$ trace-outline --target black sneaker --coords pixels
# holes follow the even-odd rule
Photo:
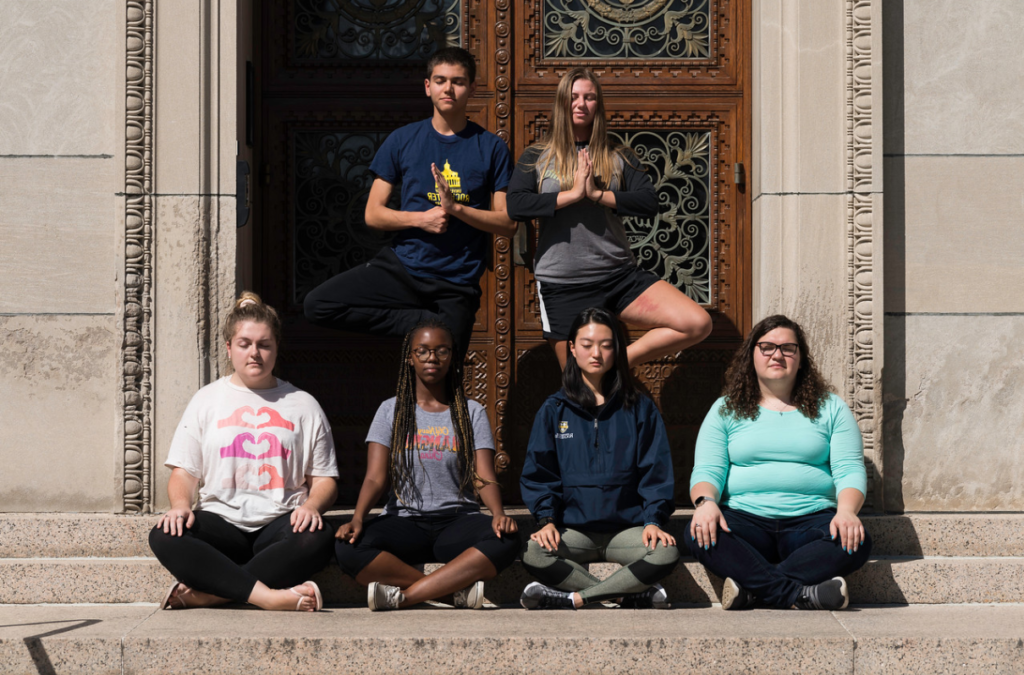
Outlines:
[[[656,583],[643,592],[626,594],[619,604],[620,608],[643,609],[666,609],[670,608],[670,604],[667,599],[667,594],[664,588],[661,584]]]
[[[834,577],[833,579],[811,586],[804,586],[802,591],[795,604],[798,609],[835,610],[845,609],[850,602],[845,579],[841,577]]]
[[[740,610],[753,607],[757,601],[756,597],[751,593],[737,584],[732,578],[726,578],[724,582],[721,598],[721,603],[723,610]]]
[[[566,592],[548,587],[538,582],[533,582],[526,586],[521,596],[521,605],[526,609],[576,609],[571,592]]]

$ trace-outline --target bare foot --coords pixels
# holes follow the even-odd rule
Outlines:
[[[248,599],[249,603],[268,610],[307,611],[316,611],[322,607],[322,602],[319,590],[314,582],[308,581],[288,589],[271,589],[261,582],[257,582]]]
[[[274,609],[305,611],[317,611],[318,604],[315,590],[308,582],[285,590],[277,591],[284,596],[284,605],[280,607],[274,607]]]

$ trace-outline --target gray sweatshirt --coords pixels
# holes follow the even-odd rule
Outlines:
[[[558,180],[549,174],[540,180],[540,151],[532,147],[523,152],[510,183],[507,196],[507,213],[513,220],[522,221],[537,218],[540,224],[539,240],[535,260],[534,276],[541,281],[560,284],[583,284],[597,281],[623,266],[636,264],[620,216],[653,217],[659,212],[657,196],[648,174],[632,163],[624,163],[622,186],[612,184],[611,191],[615,194],[617,209],[610,209],[585,199],[564,208],[556,209],[557,194],[562,190]]]

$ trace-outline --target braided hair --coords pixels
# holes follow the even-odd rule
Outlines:
[[[416,424],[416,379],[414,369],[410,362],[414,335],[421,330],[429,328],[444,330],[454,344],[452,332],[444,322],[436,319],[427,319],[417,324],[404,338],[401,350],[402,357],[398,378],[389,461],[389,479],[400,501],[406,489],[416,487],[409,485],[413,458],[418,456],[415,446]],[[460,475],[460,493],[465,493],[471,486],[482,485],[486,483],[477,473],[475,467],[475,447],[472,422],[463,386],[463,364],[458,351],[453,350],[449,369],[445,378],[445,388],[449,403],[449,408],[455,431],[456,451],[459,457]]]

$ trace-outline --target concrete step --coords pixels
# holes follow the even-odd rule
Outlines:
[[[969,557],[1024,556],[1024,514],[939,514],[871,515],[864,515],[864,523],[874,540],[874,554],[881,556],[965,556]],[[148,531],[156,522],[157,516],[132,516],[108,514],[0,514],[0,558],[69,557],[127,557],[151,555],[147,541]],[[673,518],[669,530],[679,538],[693,511],[680,509]],[[522,508],[511,509],[525,535],[534,530],[533,520]],[[351,511],[338,510],[330,513],[328,519],[337,526],[350,520]]]
[[[717,608],[687,608],[668,611],[608,610],[526,612],[520,609],[469,611],[422,609],[380,614],[354,608],[302,614],[230,608],[160,612],[150,606],[0,606],[0,662],[3,673],[68,673],[126,675],[197,673],[212,675],[265,672],[406,673],[425,675],[456,673],[527,675],[569,672],[581,673],[665,675],[682,673],[784,675],[898,675],[904,673],[1019,673],[1024,659],[1024,606],[923,606],[862,608],[833,613],[764,610],[725,612]]]
[[[946,557],[942,558],[878,557],[848,579],[852,601],[860,604],[1024,603],[1024,557]],[[174,579],[154,558],[23,558],[19,559],[0,559],[0,604],[156,602]],[[674,572],[663,582],[673,603],[704,604],[718,602],[722,583],[691,558],[685,558]],[[314,577],[329,603],[365,605],[365,591],[333,564]],[[497,605],[515,605],[523,588],[533,580],[518,561],[486,586],[486,597]],[[603,579],[619,568],[614,562],[590,565],[591,572]],[[427,566],[428,573],[438,566]]]

